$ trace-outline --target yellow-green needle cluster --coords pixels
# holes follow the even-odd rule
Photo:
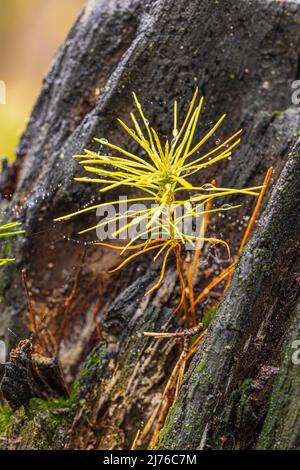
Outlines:
[[[126,218],[129,222],[123,225],[111,235],[115,237],[133,227],[138,226],[146,220],[146,230],[131,238],[123,250],[147,246],[155,240],[162,243],[156,257],[169,247],[178,244],[185,245],[186,243],[195,244],[197,240],[228,245],[224,241],[206,237],[202,234],[185,233],[182,229],[182,219],[186,217],[196,217],[206,214],[206,204],[216,198],[238,194],[256,196],[261,186],[243,189],[222,188],[206,182],[199,186],[194,186],[189,180],[191,176],[212,165],[231,156],[233,150],[240,142],[241,130],[201,156],[201,148],[214,134],[225,118],[224,114],[196,144],[193,143],[196,133],[204,98],[198,98],[198,88],[192,99],[183,123],[178,127],[178,102],[174,101],[172,138],[163,142],[145,117],[142,107],[134,92],[133,95],[139,118],[132,112],[130,113],[133,129],[127,126],[122,120],[118,119],[121,126],[141,148],[146,157],[131,152],[104,139],[94,139],[110,151],[103,155],[88,150],[82,155],[75,155],[86,172],[93,173],[94,177],[85,177],[75,178],[76,181],[99,184],[101,193],[122,187],[129,187],[145,193],[144,197],[130,198],[127,202],[144,202],[146,209],[118,215],[80,232],[84,233],[106,224],[114,224]],[[55,221],[67,219],[91,210],[119,203],[119,201],[111,201],[92,206],[59,218]],[[184,206],[184,215],[177,216],[175,206]],[[222,207],[208,210],[212,212],[224,211],[233,207]],[[189,194],[188,199],[179,199],[180,192]],[[139,239],[148,239],[141,245],[133,245]],[[153,243],[157,249],[158,244]]]
[[[17,222],[11,222],[13,223],[8,223],[0,225],[0,238],[4,238],[23,234],[26,232],[23,230],[14,230],[15,228],[20,226],[21,224]],[[8,263],[15,261],[15,258],[0,258],[0,266],[2,266]]]

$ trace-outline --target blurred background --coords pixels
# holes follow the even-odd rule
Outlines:
[[[48,69],[53,56],[56,50],[63,42],[70,28],[83,7],[85,0],[1,0],[0,19],[0,80],[6,83],[6,104],[0,104],[0,157],[6,155],[13,160],[16,145],[24,128],[40,89],[42,80]]]

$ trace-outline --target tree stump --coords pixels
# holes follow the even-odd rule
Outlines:
[[[156,444],[159,449],[199,449],[299,448],[298,364],[294,365],[290,356],[292,345],[298,334],[299,281],[295,273],[299,272],[300,143],[296,141],[300,126],[300,109],[291,102],[292,82],[299,78],[300,22],[300,3],[279,1],[189,0],[117,1],[89,0],[53,61],[26,129],[20,141],[13,167],[5,170],[0,181],[1,209],[22,221],[27,235],[11,241],[11,249],[17,259],[16,263],[1,271],[0,335],[13,348],[17,340],[8,329],[24,340],[32,333],[27,313],[27,300],[19,271],[25,270],[34,314],[39,320],[40,331],[48,340],[49,356],[57,354],[71,393],[58,399],[50,390],[47,397],[31,393],[12,416],[0,447],[13,449],[66,448],[129,449],[137,431],[146,422],[158,401],[175,363],[179,345],[175,341],[155,340],[143,336],[144,331],[177,330],[180,326],[170,312],[180,292],[174,266],[169,267],[163,286],[153,296],[143,297],[148,286],[156,280],[158,266],[150,264],[146,257],[133,263],[118,275],[107,273],[119,260],[109,249],[95,247],[90,239],[78,236],[79,230],[95,223],[95,214],[72,219],[64,224],[54,224],[52,219],[105,199],[95,188],[74,182],[72,178],[81,172],[72,156],[85,148],[99,150],[92,137],[104,137],[130,150],[134,147],[117,125],[116,116],[126,120],[132,107],[131,91],[137,92],[148,118],[163,136],[168,134],[172,124],[171,100],[179,98],[179,112],[183,113],[197,85],[206,98],[201,133],[226,112],[227,117],[217,137],[221,139],[242,127],[244,131],[242,144],[232,160],[203,170],[204,181],[216,178],[220,186],[239,187],[261,184],[268,166],[274,167],[271,189],[264,203],[266,207],[239,262],[229,290],[185,375],[183,385]],[[218,222],[216,230],[224,235],[235,252],[242,238],[242,233],[226,217]],[[237,220],[252,212],[254,200],[237,211]],[[207,281],[200,265],[196,289],[200,289]],[[9,366],[1,372],[6,381]]]

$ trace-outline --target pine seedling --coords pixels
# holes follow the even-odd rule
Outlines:
[[[186,306],[186,285],[192,282],[185,282],[185,271],[182,260],[182,247],[195,246],[197,255],[201,243],[223,244],[229,252],[226,241],[211,237],[205,237],[205,233],[186,233],[182,228],[183,218],[205,216],[211,213],[225,211],[238,207],[229,205],[212,208],[212,202],[224,197],[234,195],[259,196],[260,186],[238,189],[219,187],[207,181],[196,187],[190,180],[191,176],[199,173],[206,168],[230,157],[234,149],[240,142],[241,129],[209,151],[201,154],[202,147],[214,134],[225,118],[224,114],[197,143],[193,143],[197,130],[197,126],[203,105],[204,97],[198,98],[198,88],[192,99],[183,123],[178,127],[178,103],[174,101],[172,137],[163,142],[156,131],[149,123],[135,92],[133,96],[139,117],[133,112],[129,113],[134,130],[129,127],[119,118],[118,121],[127,134],[136,142],[142,151],[140,155],[129,151],[104,139],[94,139],[109,151],[102,155],[86,149],[83,154],[74,156],[90,176],[75,178],[75,181],[100,185],[100,192],[105,193],[121,187],[128,187],[144,193],[143,197],[130,198],[127,202],[144,202],[146,208],[115,216],[79,233],[83,234],[106,225],[120,223],[125,218],[130,221],[111,234],[114,239],[129,229],[147,221],[145,231],[131,238],[127,244],[121,246],[100,242],[96,244],[119,250],[123,253],[128,251],[133,252],[111,272],[115,272],[137,257],[149,252],[154,252],[154,260],[162,256],[162,270],[157,282],[146,294],[150,293],[159,287],[164,278],[167,261],[171,253],[175,254],[182,295],[177,311],[184,307],[186,318],[190,309]],[[65,216],[55,219],[55,221],[66,220],[100,208],[105,208],[112,204],[121,204],[118,200],[91,206]],[[184,215],[178,215],[175,206],[184,206]],[[188,197],[180,196],[189,193]]]

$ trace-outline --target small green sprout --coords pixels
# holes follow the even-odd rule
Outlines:
[[[25,230],[13,230],[17,227],[21,226],[21,223],[17,222],[10,222],[12,223],[7,223],[0,225],[0,238],[4,238],[14,236],[20,235],[25,233]],[[0,267],[9,263],[15,261],[15,258],[0,258]]]

